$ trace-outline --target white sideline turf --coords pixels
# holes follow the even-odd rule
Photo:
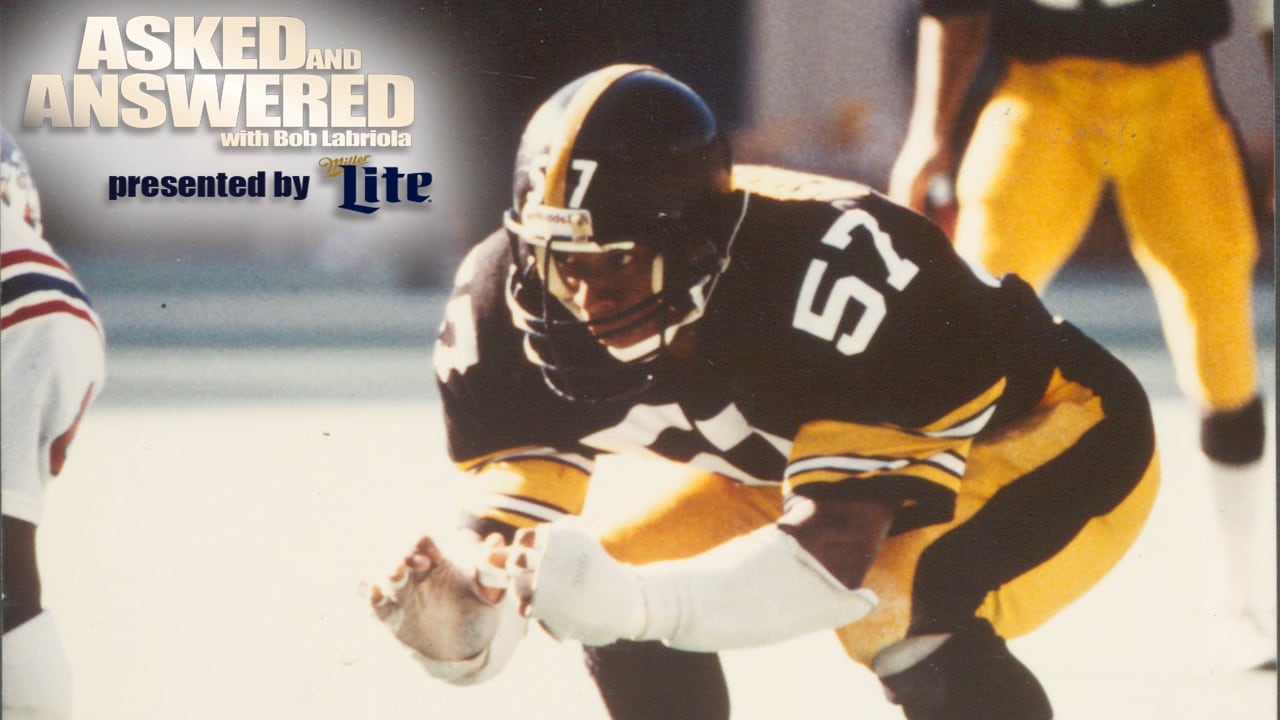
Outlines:
[[[72,661],[81,720],[225,720],[293,720],[525,718],[601,718],[604,714],[572,646],[558,645],[535,628],[506,672],[486,687],[459,690],[432,682],[407,660],[366,612],[356,590],[361,580],[385,572],[420,530],[452,527],[455,496],[451,471],[443,455],[436,408],[426,403],[276,403],[187,406],[104,404],[85,422],[64,475],[50,491],[48,520],[40,536],[47,604],[56,611]],[[1155,401],[1166,478],[1153,517],[1130,556],[1097,589],[1014,649],[1043,677],[1063,720],[1201,720],[1210,716],[1249,720],[1276,717],[1276,674],[1222,671],[1206,663],[1205,651],[1219,578],[1211,571],[1213,550],[1190,410],[1178,399]],[[760,650],[725,654],[736,718],[900,718],[869,674],[845,661],[831,636],[823,634]]]

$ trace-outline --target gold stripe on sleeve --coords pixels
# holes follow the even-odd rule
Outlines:
[[[969,438],[933,437],[894,427],[824,420],[809,423],[802,427],[796,437],[789,460],[785,489],[789,492],[802,485],[815,482],[836,482],[851,478],[871,478],[881,476],[911,476],[954,492],[958,488],[971,442]]]
[[[932,433],[941,433],[963,424],[973,418],[979,416],[994,405],[1003,394],[1007,385],[1006,379],[1002,378],[981,394],[932,423],[920,428],[921,432]]]
[[[590,475],[579,468],[553,459],[525,457],[518,459],[492,462],[465,480],[465,506],[478,509],[480,514],[520,525],[529,524],[527,520],[523,522],[511,522],[508,516],[518,514],[524,517],[534,515],[579,514],[584,506]],[[520,512],[522,507],[528,507],[530,511]]]

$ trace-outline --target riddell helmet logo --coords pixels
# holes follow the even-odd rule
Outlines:
[[[527,238],[534,240],[556,238],[566,238],[576,242],[589,241],[593,236],[592,220],[589,210],[554,208],[541,205],[527,205],[520,214]]]

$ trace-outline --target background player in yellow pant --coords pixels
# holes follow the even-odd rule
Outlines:
[[[1274,471],[1261,465],[1265,435],[1250,304],[1257,239],[1242,162],[1232,128],[1217,100],[1205,49],[1224,35],[1231,21],[1225,0],[1090,3],[1083,0],[923,0],[914,106],[907,139],[892,173],[890,195],[915,209],[951,202],[941,178],[950,177],[959,157],[955,128],[963,101],[987,43],[1002,63],[1000,80],[978,118],[959,165],[954,201],[958,204],[954,237],[959,253],[996,274],[1015,272],[1042,290],[1081,242],[1105,188],[1112,187],[1134,255],[1155,294],[1180,387],[1202,410],[1201,446],[1209,462],[1217,515],[1224,532],[1229,611],[1256,636],[1232,647],[1247,652],[1231,661],[1275,666],[1274,599],[1251,590],[1259,499]]]

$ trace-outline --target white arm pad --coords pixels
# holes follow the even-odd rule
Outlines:
[[[498,618],[496,633],[487,647],[474,657],[459,661],[437,660],[410,649],[411,656],[434,678],[456,685],[471,685],[480,683],[493,677],[504,668],[514,653],[516,647],[525,634],[528,621],[520,612],[514,593],[509,591],[498,604]]]
[[[641,639],[658,639],[675,648],[696,651],[711,651],[765,645],[816,631],[844,626],[873,612],[878,601],[871,589],[848,590],[790,535],[771,525],[688,559],[637,566],[635,570],[644,592],[647,620]]]

